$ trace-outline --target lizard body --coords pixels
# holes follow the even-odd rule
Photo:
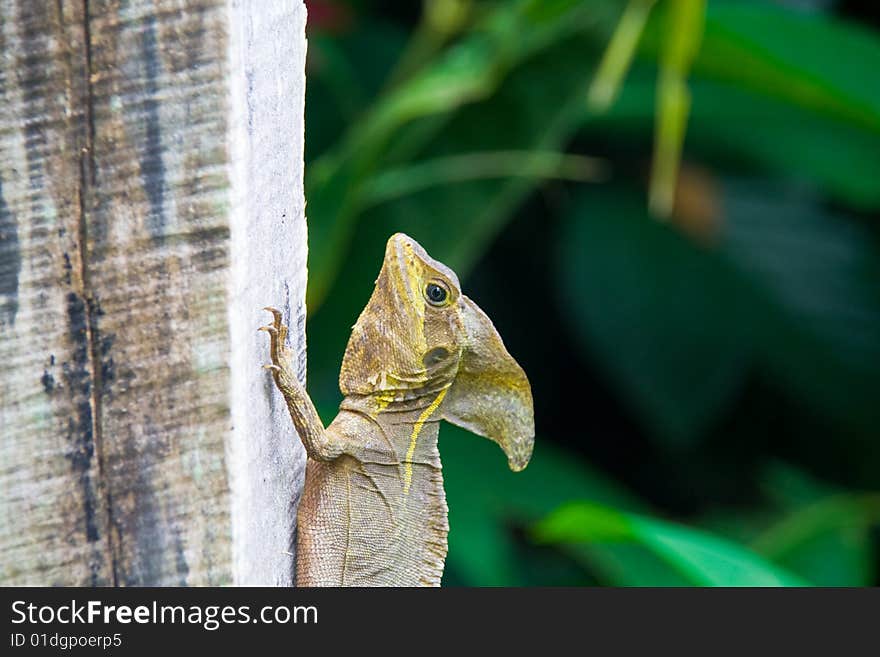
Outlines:
[[[374,292],[352,330],[340,373],[340,388],[344,396],[337,416],[325,430],[306,392],[296,378],[285,344],[286,331],[279,312],[273,309],[274,323],[261,329],[270,333],[271,369],[308,454],[305,485],[297,520],[297,584],[309,586],[440,585],[447,548],[447,509],[437,442],[439,420],[446,420],[496,441],[507,455],[511,470],[522,470],[531,456],[534,432],[531,390],[524,372],[506,350],[489,318],[461,292],[457,277],[450,269],[433,259],[413,239],[399,233],[390,237]]]

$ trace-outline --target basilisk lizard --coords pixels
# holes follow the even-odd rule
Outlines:
[[[297,519],[297,585],[310,586],[440,585],[447,549],[447,508],[437,445],[439,419],[443,419],[499,443],[513,471],[523,470],[531,457],[534,433],[532,394],[525,373],[507,351],[488,316],[462,292],[455,272],[430,257],[416,241],[399,232],[390,238],[373,294],[354,326],[343,360],[338,384],[344,397],[336,418],[325,429],[303,386],[298,382],[285,341],[287,330],[279,311],[269,307],[275,321],[260,329],[270,333],[271,370],[308,455],[305,484]]]

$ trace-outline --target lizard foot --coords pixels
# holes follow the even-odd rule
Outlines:
[[[283,324],[281,312],[273,307],[266,307],[265,309],[273,314],[273,324],[260,327],[258,330],[269,333],[270,339],[270,353],[271,363],[263,366],[266,369],[270,370],[277,376],[282,374],[289,368],[290,358],[289,350],[286,346],[285,341],[287,336],[288,330],[287,326]]]

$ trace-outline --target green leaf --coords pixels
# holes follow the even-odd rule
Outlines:
[[[769,3],[716,0],[708,4],[703,44],[694,66],[694,73],[705,78],[725,81],[862,127],[875,133],[880,132],[880,87],[875,82],[880,65],[880,40],[875,33],[857,25],[816,12],[801,12]],[[645,54],[655,56],[665,40],[663,17],[659,16],[648,24],[643,45]]]
[[[494,443],[453,426],[442,424],[440,434],[440,450],[443,462],[443,474],[449,509],[450,529],[448,563],[469,585],[520,585],[527,581],[527,565],[516,560],[515,539],[511,529],[514,524],[524,525],[541,517],[566,500],[585,497],[604,501],[622,508],[640,508],[639,502],[619,486],[575,457],[539,437],[529,466],[519,474],[511,472],[502,453]]]
[[[880,525],[880,493],[860,493],[819,481],[793,466],[776,463],[767,467],[763,477],[764,485],[771,500],[784,508],[784,512],[771,523],[764,523],[764,530],[755,536],[750,543],[753,549],[822,586],[865,586],[873,583],[876,569],[872,541],[872,528]]]
[[[842,494],[802,508],[786,516],[752,542],[752,546],[756,551],[823,586],[864,586],[873,583],[874,567],[870,532],[872,524],[880,523],[880,495],[854,495]]]
[[[716,2],[709,3],[703,45],[688,81],[693,96],[686,151],[711,160],[723,167],[733,164],[757,165],[774,175],[814,180],[835,196],[862,209],[880,208],[880,187],[875,183],[880,175],[880,87],[876,83],[876,71],[880,69],[880,38],[877,33],[820,13],[806,14],[766,3]],[[653,128],[657,69],[644,62],[633,67],[619,100],[607,115],[587,115],[586,130],[607,139],[609,130],[618,142],[638,140],[647,147]],[[663,11],[648,26],[641,51],[644,59],[656,62],[665,41]]]
[[[593,542],[574,545],[561,545],[557,547],[570,553],[591,572],[594,572],[601,583],[610,586],[644,587],[657,587],[690,586],[690,581],[655,553],[636,543],[601,543]]]
[[[450,523],[448,569],[455,572],[464,583],[473,586],[523,585],[534,582],[531,575],[537,566],[519,559],[514,527],[528,526],[569,500],[588,498],[618,509],[645,511],[643,504],[620,486],[573,455],[538,437],[534,455],[528,467],[520,473],[511,473],[500,450],[493,443],[451,425],[442,424],[440,434],[440,447]],[[559,547],[603,583],[627,586],[670,586],[685,585],[691,582],[668,563],[643,547],[626,543],[602,543]],[[618,511],[609,511],[596,526],[596,532],[607,538],[618,536],[621,529]]]
[[[711,164],[718,171],[740,172],[745,169],[780,179],[804,180],[818,186],[829,194],[858,208],[879,208],[880,201],[880,135],[844,121],[727,83],[697,77],[691,79],[692,106],[687,138],[686,156]],[[594,138],[613,139],[620,147],[636,145],[648,150],[654,123],[653,110],[656,74],[653,69],[643,66],[634,69],[618,101],[608,113],[600,116],[586,115],[581,131],[584,135]]]
[[[465,153],[438,158],[383,171],[365,184],[364,205],[383,203],[425,189],[484,179],[510,179],[514,178],[566,180],[580,182],[595,182],[607,176],[605,163],[599,159],[553,151],[528,150],[524,151],[507,151]]]
[[[656,216],[668,218],[673,209],[678,176],[691,102],[690,94],[687,88],[687,79],[701,40],[703,31],[706,0],[669,0],[668,21],[666,25],[666,36],[659,55],[659,75],[658,79],[654,147],[649,194],[649,205]]]
[[[696,79],[692,85],[694,104],[688,137],[691,151],[711,157],[723,166],[733,161],[741,168],[745,166],[779,177],[807,180],[818,184],[832,196],[859,208],[880,208],[880,187],[876,183],[880,175],[880,134],[809,110],[792,107],[776,99],[759,96],[726,84]]]
[[[640,541],[677,567],[695,583],[714,586],[804,586],[808,583],[789,572],[764,560],[756,554],[731,542],[699,531],[654,520],[633,518],[633,531]]]
[[[596,112],[605,112],[617,97],[626,75],[630,68],[650,12],[657,0],[629,0],[598,66],[594,79],[590,87],[587,99],[589,108]]]
[[[705,532],[642,516],[627,513],[585,502],[576,502],[563,505],[535,526],[535,536],[543,542],[562,543],[604,541],[615,539],[635,542],[650,550],[681,572],[692,584],[707,586],[807,586],[807,582],[771,563],[744,547]]]

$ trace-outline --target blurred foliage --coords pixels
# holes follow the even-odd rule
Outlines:
[[[564,505],[540,523],[535,530],[536,539],[545,542],[581,542],[626,541],[638,543],[651,551],[681,573],[691,584],[712,586],[806,586],[807,582],[766,561],[754,553],[735,544],[702,532],[650,518],[624,513],[590,503],[581,502]]]
[[[404,230],[459,273],[466,291],[486,310],[533,382],[538,436],[532,464],[513,475],[494,444],[444,424],[440,444],[450,510],[450,548],[445,583],[469,585],[877,585],[880,560],[880,232],[880,35],[877,17],[851,3],[699,0],[427,0],[422,4],[313,0],[310,11],[306,138],[310,254],[309,387],[325,421],[334,415],[340,398],[336,378],[350,328],[369,296],[388,234]]]

